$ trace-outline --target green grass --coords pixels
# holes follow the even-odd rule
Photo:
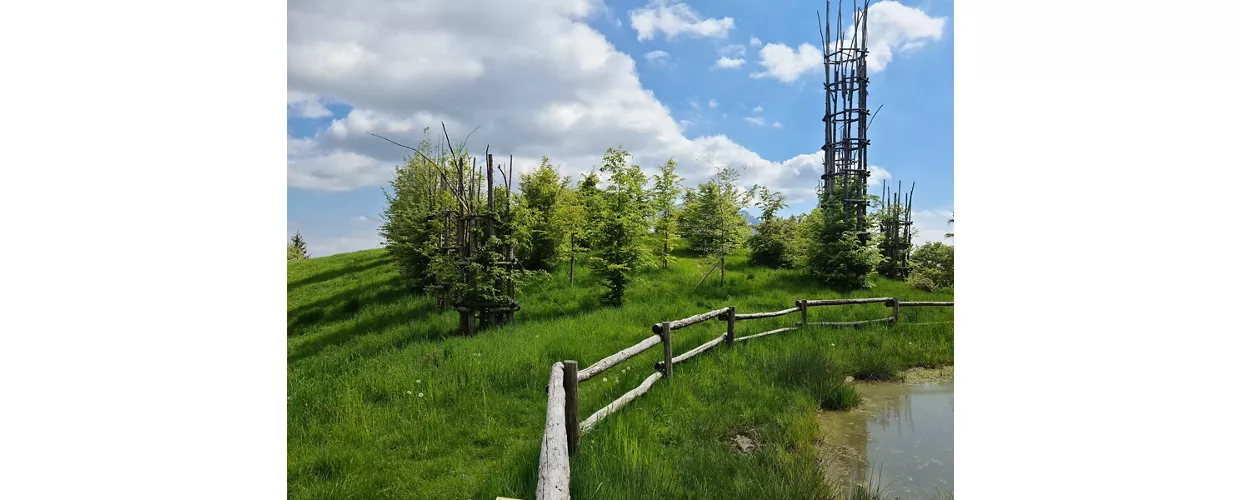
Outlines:
[[[645,271],[628,292],[623,308],[599,306],[602,287],[587,271],[578,268],[576,288],[568,288],[566,267],[525,289],[516,323],[466,338],[456,336],[456,313],[436,311],[432,299],[402,290],[395,268],[383,250],[372,250],[288,263],[288,493],[290,498],[533,498],[546,405],[545,385],[553,362],[574,358],[583,367],[651,335],[650,325],[734,304],[740,313],[784,309],[800,298],[896,296],[902,300],[952,300],[950,292],[924,293],[881,279],[874,289],[843,294],[828,291],[791,271],[774,271],[749,266],[743,253],[728,258],[727,288],[719,289],[717,276],[691,291],[709,266],[694,258],[680,258],[670,270]],[[911,366],[936,367],[953,363],[952,324],[852,327],[798,330],[716,349],[676,366],[674,378],[657,382],[650,392],[606,420],[585,437],[571,465],[573,498],[846,498],[821,481],[813,445],[818,433],[813,411],[829,404],[847,408],[851,396],[823,378],[892,379]],[[582,419],[642,382],[663,354],[657,347],[580,385]],[[810,321],[844,321],[877,318],[890,314],[881,303],[855,306],[811,308]],[[681,353],[723,333],[726,324],[714,321],[673,332],[673,351]],[[950,321],[951,308],[909,308],[901,311],[902,322]],[[738,337],[793,324],[796,314],[778,318],[739,322]],[[739,433],[752,438],[758,447],[746,454],[736,451],[730,439]]]

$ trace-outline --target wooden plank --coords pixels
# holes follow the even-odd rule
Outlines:
[[[844,299],[809,300],[805,300],[805,304],[808,306],[845,305],[850,304],[884,303],[892,299],[888,297],[881,297],[877,298],[866,298]]]
[[[605,407],[597,411],[580,424],[580,433],[583,435],[588,432],[599,423],[602,419],[618,410],[636,398],[646,393],[651,387],[653,383],[663,377],[663,372],[655,372],[644,380],[638,387],[628,392]]]
[[[550,375],[545,429],[541,447],[539,467],[539,476],[535,495],[538,500],[569,499],[569,489],[570,473],[566,425],[564,412],[566,401],[566,396],[563,385],[564,371],[563,363],[557,361],[552,367]]]
[[[583,382],[616,365],[647,350],[660,342],[660,335],[655,335],[645,339],[637,344],[621,351],[613,355],[603,359],[588,367],[578,373],[578,383]]]
[[[575,455],[579,445],[579,413],[578,384],[578,363],[574,360],[564,361],[564,384],[566,400],[565,411],[565,416],[568,444],[568,451],[570,456]]]
[[[793,313],[801,310],[797,307],[793,307],[785,310],[770,312],[749,313],[743,314],[737,314],[735,318],[738,321],[764,318],[777,317]],[[721,317],[720,320],[727,320]]]
[[[901,302],[900,305],[907,307],[932,306],[947,306],[951,307],[954,306],[954,302],[935,302],[922,301],[918,302]]]
[[[702,322],[719,316],[727,312],[729,308],[722,308],[717,310],[670,322],[671,329],[674,330]],[[662,324],[655,324],[652,328],[653,333],[659,333]]]
[[[707,342],[702,345],[673,358],[672,359],[672,364],[680,363],[691,358],[716,346],[725,341],[729,334],[726,333],[718,337]],[[655,370],[661,370],[664,364],[663,360],[655,363]]]
[[[770,335],[787,332],[788,331],[797,330],[797,327],[787,327],[752,335],[744,337],[737,338],[736,341],[737,342],[754,339],[765,336]]]
[[[670,336],[672,330],[671,323],[666,323],[666,322],[661,325],[661,331],[660,335],[664,353],[664,366],[662,371],[666,377],[671,378],[674,366]]]

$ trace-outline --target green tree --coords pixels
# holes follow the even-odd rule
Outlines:
[[[558,213],[559,222],[568,235],[566,251],[569,255],[570,287],[575,286],[575,272],[576,256],[581,244],[580,243],[586,228],[586,205],[585,196],[581,192],[580,186],[576,189],[565,189],[562,196]]]
[[[518,240],[518,257],[526,268],[533,270],[549,270],[559,261],[567,233],[564,228],[562,216],[558,213],[561,209],[560,199],[567,186],[565,181],[561,180],[557,168],[551,165],[547,157],[543,157],[540,165],[534,172],[520,175],[520,194],[518,200],[520,215],[518,222],[522,238]]]
[[[931,242],[915,248],[910,257],[910,261],[913,268],[908,282],[911,286],[928,291],[954,286],[954,246],[945,244],[941,242]]]
[[[414,155],[406,158],[404,164],[398,167],[388,189],[383,189],[387,204],[379,232],[403,279],[410,288],[421,290],[434,284],[437,269],[442,271],[442,265],[436,266],[433,261],[441,255],[439,236],[444,230],[443,210],[456,207],[444,184],[443,165],[450,163],[450,156],[441,148],[432,147],[427,127]]]
[[[773,192],[764,187],[759,189],[757,206],[762,209],[760,221],[753,236],[749,239],[748,244],[751,251],[750,261],[757,265],[774,268],[784,267],[792,264],[793,252],[792,250],[795,226],[793,220],[780,218],[776,212],[786,207],[785,198],[780,192]]]
[[[677,220],[679,212],[676,202],[678,197],[685,191],[679,182],[684,179],[675,173],[676,162],[670,158],[660,169],[659,173],[654,178],[654,186],[651,200],[655,218],[654,229],[657,240],[656,255],[660,260],[664,269],[668,268],[674,246],[674,239],[678,233]]]
[[[300,232],[298,230],[292,238],[287,248],[287,252],[288,260],[299,260],[309,258],[309,254],[307,253],[306,244]]]
[[[820,280],[826,285],[845,290],[867,288],[873,284],[870,280],[881,257],[872,243],[859,237],[855,229],[855,216],[846,214],[840,196],[831,196],[825,189],[820,192],[819,206],[806,221],[808,237],[806,252],[806,266],[810,275]],[[873,220],[866,216],[864,230],[869,231],[873,226]],[[837,184],[837,194],[844,191],[842,181]]]
[[[603,297],[603,302],[616,305],[622,304],[625,291],[631,282],[636,271],[650,262],[649,252],[641,242],[648,230],[648,204],[645,194],[646,178],[637,164],[628,164],[629,154],[620,146],[607,149],[600,171],[609,175],[609,185],[598,199],[597,208],[598,225],[592,227],[590,264],[595,273],[602,278],[608,290]]]
[[[691,250],[700,254],[717,256],[741,243],[752,231],[740,210],[750,204],[754,195],[754,190],[744,190],[735,183],[739,178],[739,171],[727,166],[706,182],[699,184],[695,190],[690,190],[685,193],[684,207],[680,220],[681,231]]]

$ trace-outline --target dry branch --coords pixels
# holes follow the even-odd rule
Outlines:
[[[855,304],[878,303],[883,303],[892,299],[888,297],[881,297],[879,298],[867,298],[845,299],[808,300],[804,300],[807,306],[819,306],[834,305]]]
[[[639,396],[643,395],[650,389],[654,382],[663,377],[662,372],[655,372],[644,380],[638,387],[628,392],[605,407],[597,411],[580,424],[580,433],[584,435],[600,422],[604,418],[618,410]]]
[[[689,326],[714,318],[728,312],[728,308],[719,309],[683,319],[670,322],[671,329],[674,330]],[[655,324],[652,328],[653,333],[659,333],[661,328],[660,324]]]
[[[536,499],[569,499],[569,487],[570,475],[567,433],[565,415],[566,396],[563,384],[563,364],[557,361],[552,367],[549,383],[548,403],[545,428],[541,448],[539,467],[539,476],[536,492]]]
[[[660,339],[659,335],[655,335],[645,339],[637,344],[601,360],[590,366],[578,372],[578,382],[583,382],[604,371],[611,367],[639,354],[659,343]]]
[[[923,301],[919,302],[900,302],[900,306],[905,307],[932,306],[954,306],[954,302],[932,302]]]
[[[779,311],[742,314],[737,314],[735,319],[738,321],[743,320],[758,319],[763,318],[776,317],[797,312],[800,308],[795,307]],[[726,318],[719,318],[722,320],[726,320]]]
[[[740,337],[736,339],[736,342],[739,342],[747,340],[754,339],[768,335],[772,335],[789,331],[796,330],[796,327],[787,327],[752,335],[744,337]]]
[[[725,341],[727,335],[726,333],[718,337],[711,340],[698,347],[672,358],[673,365],[680,363],[691,358],[716,346]],[[663,361],[659,361],[655,363],[655,370],[662,370],[664,363]]]

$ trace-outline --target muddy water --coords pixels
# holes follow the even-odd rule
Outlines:
[[[845,485],[861,484],[878,486],[889,498],[916,499],[934,499],[953,491],[953,384],[951,380],[911,384],[857,384],[857,390],[867,400],[860,408],[845,412],[819,412],[819,422],[824,438],[819,448],[830,478]]]

